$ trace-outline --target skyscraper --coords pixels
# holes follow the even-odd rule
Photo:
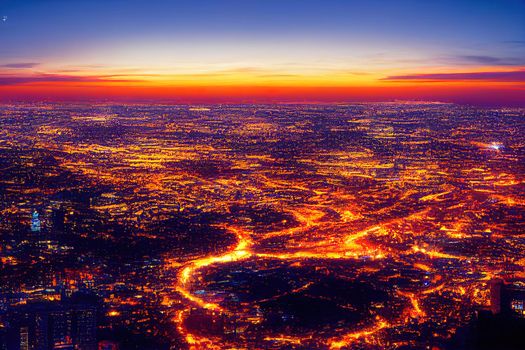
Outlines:
[[[62,301],[60,302],[39,302],[22,305],[11,312],[8,317],[7,330],[7,350],[47,350],[62,349],[97,350],[97,336],[96,305],[89,302],[80,302]]]
[[[36,210],[32,212],[31,227],[31,231],[34,232],[40,232],[41,228],[41,222],[39,218],[39,214]]]
[[[519,283],[506,282],[500,279],[494,279],[491,283],[491,310],[493,314],[503,314],[521,317],[525,317],[525,287]]]

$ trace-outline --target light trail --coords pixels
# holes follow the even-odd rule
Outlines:
[[[348,346],[357,340],[361,338],[368,337],[390,326],[388,322],[380,318],[375,325],[369,328],[359,331],[351,332],[344,335],[336,338],[332,338],[328,340],[328,344],[329,348],[337,350]]]
[[[409,300],[411,304],[412,308],[410,311],[410,317],[415,318],[421,319],[425,317],[426,317],[426,312],[421,308],[419,300],[417,296],[414,293],[399,291],[397,293],[401,296],[409,299]]]
[[[299,337],[295,337],[283,335],[279,335],[279,336],[272,337],[268,336],[263,339],[266,341],[278,342],[283,343],[288,343],[296,345],[301,345],[306,338]]]
[[[352,242],[382,228],[378,225],[346,237],[346,242],[354,249],[360,248],[361,252],[350,252],[347,246],[333,248],[337,251],[299,251],[292,253],[257,253],[252,251],[253,242],[249,233],[240,228],[230,227],[224,227],[234,233],[237,239],[237,243],[230,251],[218,256],[209,256],[191,261],[181,269],[178,275],[178,283],[175,290],[189,301],[201,308],[218,312],[229,312],[218,304],[205,301],[204,299],[196,296],[191,292],[191,280],[194,274],[199,270],[210,265],[227,263],[244,260],[254,257],[260,258],[284,260],[311,259],[357,259],[365,255],[374,258],[384,258],[382,254],[370,256],[360,245],[356,245]],[[192,350],[202,348],[204,345],[206,349],[217,349],[211,340],[205,337],[199,337],[191,333],[183,326],[186,309],[178,312],[175,320],[178,332],[182,335]],[[378,329],[346,334],[341,341],[332,343],[336,349],[338,344],[342,344],[350,339],[357,339],[375,333]],[[299,345],[307,338],[284,336],[272,337],[268,336],[264,340],[282,342]],[[297,215],[305,226],[298,226],[297,230],[317,225],[315,220],[308,219],[303,215]],[[290,292],[290,294],[308,289],[313,283],[309,283]],[[383,328],[387,325],[380,322],[379,327]],[[316,219],[320,218],[324,215],[315,215]]]
[[[189,350],[197,350],[205,348],[212,350],[221,350],[221,347],[215,344],[211,339],[204,337],[195,335],[187,331],[187,330],[184,326],[184,314],[188,312],[188,308],[177,311],[177,312],[173,321],[174,321],[177,326],[177,330],[179,334],[183,335],[186,342],[189,346]]]
[[[176,290],[178,292],[187,299],[203,308],[215,311],[224,311],[218,304],[207,302],[191,293],[190,289],[188,287],[191,277],[200,269],[218,263],[226,263],[248,259],[253,255],[250,249],[253,243],[248,233],[240,229],[231,227],[226,228],[236,235],[238,241],[236,246],[226,253],[219,256],[210,256],[198,259],[192,261],[179,272],[178,276],[178,282]]]
[[[295,234],[320,225],[319,221],[326,215],[322,210],[303,209],[302,211],[294,210],[293,211],[289,210],[288,212],[292,214],[299,223],[299,225],[288,229],[280,230],[282,231],[271,232],[264,234],[263,239],[266,239],[279,236],[291,236]]]
[[[412,251],[415,253],[421,253],[431,258],[441,258],[446,259],[461,260],[466,259],[463,257],[445,253],[433,250],[425,249],[427,248],[422,248],[416,245],[415,245],[413,246],[412,247]]]
[[[366,257],[370,259],[383,259],[389,255],[377,248],[371,249],[357,242],[371,235],[378,236],[389,236],[388,226],[397,225],[414,220],[420,220],[428,214],[428,208],[401,218],[391,219],[379,225],[375,225],[356,232],[344,235],[341,240],[326,240],[317,242],[318,246],[314,249],[280,252],[260,252],[254,251],[253,233],[242,228],[229,226],[222,227],[235,235],[237,242],[226,252],[220,255],[212,255],[190,261],[181,268],[177,276],[176,291],[190,302],[198,307],[215,312],[226,313],[231,312],[217,303],[210,302],[192,293],[191,288],[193,278],[201,269],[214,265],[243,261],[254,258],[283,260],[288,261],[308,259],[331,260],[345,260],[352,259],[356,260]],[[307,208],[300,210],[290,211],[299,223],[299,226],[256,236],[260,239],[281,236],[295,236],[311,228],[323,225],[328,227],[337,228],[337,224],[331,221],[321,221],[326,214],[322,210]],[[351,344],[359,339],[371,336],[385,328],[390,327],[390,323],[383,319],[379,319],[374,326],[328,339],[327,344],[330,349],[340,349]],[[192,334],[183,325],[187,309],[179,313],[174,321],[178,324],[177,329],[189,345],[196,348],[216,349],[210,339]],[[408,299],[411,305],[410,312],[410,317],[423,319],[426,315],[416,294],[398,291],[399,295]],[[286,343],[294,345],[301,345],[307,338],[281,335],[277,336],[268,335],[264,340]],[[421,253],[433,258],[462,259],[459,257],[426,249],[414,245],[409,253]],[[429,266],[416,263],[416,267],[423,270],[430,270]],[[310,287],[312,283],[308,283],[302,287],[296,288],[296,293]],[[430,288],[426,294],[440,290],[443,285],[434,288]]]
[[[369,228],[359,232],[346,236],[345,239],[344,244],[345,242],[346,247],[354,249],[362,249],[362,246],[354,242],[369,235],[370,233],[380,231],[384,231],[384,229],[380,226],[375,226],[370,228]]]
[[[269,301],[278,299],[284,296],[296,294],[306,290],[311,287],[314,283],[315,282],[309,282],[302,286],[287,292],[273,296],[272,297],[260,300],[257,302],[261,303]]]

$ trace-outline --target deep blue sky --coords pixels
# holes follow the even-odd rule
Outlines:
[[[201,46],[210,45],[215,48],[217,43],[235,43],[241,54],[243,48],[249,49],[256,44],[269,50],[281,51],[280,45],[288,43],[290,51],[296,49],[301,52],[308,46],[312,49],[311,55],[316,56],[315,49],[331,50],[337,58],[352,54],[353,48],[366,54],[388,55],[391,51],[395,57],[398,52],[414,52],[420,55],[459,56],[467,61],[469,55],[476,62],[476,56],[491,56],[502,61],[518,59],[525,53],[525,0],[470,0],[411,1],[345,0],[189,0],[181,1],[117,0],[0,0],[0,15],[9,17],[0,28],[2,60],[26,60],[45,61],[62,55],[74,56],[74,50],[106,50],[110,47],[124,48],[149,41],[159,46],[195,43]]]

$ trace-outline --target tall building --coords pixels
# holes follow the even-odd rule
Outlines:
[[[501,290],[503,287],[504,283],[502,279],[494,279],[490,281],[490,304],[491,312],[494,314],[500,314],[501,312]]]
[[[30,349],[29,344],[29,328],[27,327],[20,327],[20,350],[28,350]]]
[[[7,318],[7,350],[56,350],[60,349],[83,350],[97,350],[97,325],[96,316],[97,310],[96,305],[88,302],[84,303],[65,301],[59,302],[40,302],[30,303],[14,308]]]
[[[34,232],[40,232],[41,228],[41,222],[39,218],[39,214],[36,210],[32,212],[31,227],[31,231]]]
[[[506,282],[500,279],[495,279],[491,281],[491,290],[490,288],[491,296],[491,310],[493,314],[503,314],[511,316],[515,316],[525,318],[525,286],[522,282],[516,281],[510,282]]]

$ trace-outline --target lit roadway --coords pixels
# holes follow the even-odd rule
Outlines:
[[[359,243],[371,234],[387,234],[383,227],[406,220],[415,220],[426,213],[417,213],[405,218],[392,220],[383,225],[375,225],[363,230],[345,235],[338,242],[318,242],[316,247],[311,249],[277,252],[273,253],[259,252],[254,249],[253,233],[238,227],[223,226],[237,237],[237,243],[221,255],[212,255],[187,262],[178,272],[176,290],[194,306],[218,312],[229,313],[221,305],[207,301],[192,293],[193,276],[203,268],[213,265],[232,263],[253,258],[262,258],[288,260],[311,259],[359,259],[365,257],[377,260],[392,254],[392,252],[384,252],[378,247],[373,247]],[[257,238],[262,240],[269,237],[293,235],[298,238],[309,229],[324,225],[333,225],[333,222],[321,221],[325,214],[320,210],[307,210],[309,215],[305,215],[305,211],[294,211],[293,213],[300,225],[289,229],[258,235]],[[346,346],[359,339],[369,337],[390,326],[390,321],[377,317],[375,323],[361,330],[339,335],[325,340],[326,346],[332,349],[339,349]],[[190,309],[190,304],[186,309],[180,310],[174,319],[178,329],[192,349],[223,349],[225,345],[218,345],[219,339],[211,339],[193,333],[184,326],[184,320]],[[414,318],[423,319],[426,315],[419,302],[420,295],[409,292],[398,291],[399,295],[409,300],[410,309],[407,313]],[[303,340],[308,340],[312,338],[312,334],[297,336],[285,336],[281,335],[267,336],[264,340],[286,343],[290,345],[300,345]],[[461,258],[438,252],[415,247],[407,252],[396,252],[400,255],[416,253],[423,253],[431,258],[436,257],[456,259]],[[428,294],[437,288],[433,287],[420,292],[421,295]],[[422,265],[420,269],[428,269],[428,266]],[[437,275],[433,279],[440,280],[441,276]],[[403,319],[396,322],[404,322]]]

